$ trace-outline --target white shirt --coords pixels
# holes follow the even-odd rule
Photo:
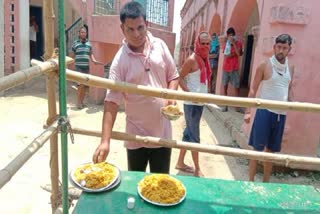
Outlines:
[[[187,86],[190,92],[201,93],[208,93],[207,82],[205,83],[201,83],[200,80],[200,74],[201,72],[199,68],[197,71],[190,73],[185,77],[186,86]],[[189,101],[185,101],[184,104],[193,105],[197,105],[201,106],[204,104],[198,103],[194,103]]]
[[[36,42],[36,35],[37,33],[34,26],[30,26],[29,29],[29,40],[32,41]]]
[[[277,68],[274,66],[272,66],[272,76],[271,78],[267,80],[263,80],[261,84],[261,91],[260,96],[263,100],[264,99],[279,101],[288,101],[288,99],[289,85],[291,81],[291,77],[288,64],[286,62],[285,67],[285,72],[281,73],[277,72]],[[277,110],[267,109],[273,113],[285,115],[286,113],[287,112]],[[272,61],[270,63],[273,65]]]

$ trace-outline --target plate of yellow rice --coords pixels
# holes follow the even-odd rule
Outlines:
[[[75,185],[77,187],[87,192],[98,192],[105,191],[111,189],[116,186],[120,181],[120,170],[115,165],[105,162],[95,164],[91,163],[86,163],[79,166],[70,172],[70,179]]]
[[[138,193],[142,199],[152,204],[160,206],[173,206],[181,203],[185,199],[186,195],[186,189],[182,182],[175,178],[169,175],[165,174],[153,174],[147,175],[138,183]]]

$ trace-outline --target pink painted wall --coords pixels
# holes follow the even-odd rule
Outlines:
[[[255,69],[261,61],[268,58],[268,52],[272,47],[272,43],[268,42],[270,38],[278,35],[282,33],[288,33],[294,37],[295,43],[293,46],[293,52],[289,59],[292,64],[295,65],[295,71],[293,89],[295,96],[295,100],[301,102],[310,102],[320,104],[319,87],[320,89],[320,75],[317,63],[320,59],[320,51],[317,45],[320,37],[320,31],[318,22],[320,15],[317,9],[320,7],[320,2],[316,0],[311,0],[307,1],[301,0],[296,1],[288,0],[272,0],[265,1],[260,33],[259,39],[257,43],[255,59],[253,66]],[[301,155],[314,156],[320,155],[317,151],[320,141],[320,114],[313,113],[297,112],[289,111],[287,117],[287,122],[285,131],[283,149],[283,153],[297,154]],[[305,12],[304,24],[295,16],[296,20],[294,22],[287,20],[288,21],[278,20],[282,22],[272,22],[271,10],[276,6],[285,6],[295,13]],[[244,124],[243,129],[248,135],[250,126]]]
[[[266,1],[260,0],[238,0],[220,1],[216,6],[213,1],[197,0],[187,0],[185,5],[181,13],[182,17],[182,25],[181,40],[183,44],[191,45],[190,34],[194,31],[199,31],[201,20],[200,11],[209,10],[207,21],[204,26],[208,31],[212,32],[212,21],[214,16],[219,16],[221,19],[222,36],[230,25],[236,29],[238,36],[242,36],[247,27],[250,15],[254,7],[258,8],[260,20],[260,31],[255,31],[255,49],[252,66],[252,77],[255,73],[255,70],[262,61],[267,59],[272,54],[273,38],[282,33],[288,33],[292,35],[295,40],[292,53],[289,57],[290,62],[295,65],[296,70],[293,90],[295,94],[295,101],[304,102],[320,103],[319,89],[320,87],[320,74],[317,63],[320,59],[320,50],[317,45],[320,37],[320,31],[317,20],[320,18],[320,14],[316,11],[320,6],[320,1],[316,0],[270,0]],[[282,152],[285,153],[310,156],[315,156],[320,155],[318,150],[320,141],[320,114],[310,113],[294,112],[290,111],[288,114],[283,146]],[[221,84],[223,55],[221,51],[216,92],[221,95]],[[243,131],[248,137],[252,125],[243,124]],[[181,56],[180,63],[188,56],[182,48],[180,55]],[[282,19],[286,11],[295,16]],[[282,15],[277,17],[280,8]],[[205,9],[202,7],[206,4]]]

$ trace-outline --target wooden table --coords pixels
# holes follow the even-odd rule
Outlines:
[[[150,204],[142,200],[137,193],[137,183],[144,177],[145,173],[139,172],[121,172],[121,183],[116,188],[106,192],[98,193],[82,193],[77,203],[73,213],[80,214],[86,214],[113,213],[117,214],[124,213],[141,213],[145,214],[156,213],[190,213],[194,214],[217,213],[269,213],[320,213],[320,191],[311,186],[293,185],[270,183],[257,183],[242,181],[233,181],[214,179],[200,178],[188,176],[174,176],[183,182],[187,190],[187,194],[186,198],[181,204],[171,207],[161,207]],[[130,210],[126,207],[128,197],[135,197],[135,205],[134,209]]]

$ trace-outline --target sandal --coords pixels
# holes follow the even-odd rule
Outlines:
[[[187,165],[181,166],[176,165],[175,169],[185,172],[190,173],[194,173],[194,171],[193,167]]]

